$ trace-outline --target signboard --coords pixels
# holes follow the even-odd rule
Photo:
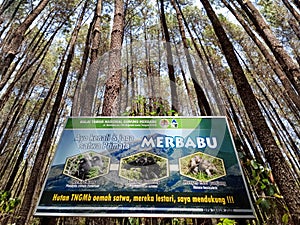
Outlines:
[[[249,218],[253,217],[253,209],[246,186],[245,182],[225,117],[110,117],[82,118],[68,118],[64,129],[38,204],[35,215],[71,216],[75,215],[89,216],[172,217],[203,217],[218,218],[222,217]]]

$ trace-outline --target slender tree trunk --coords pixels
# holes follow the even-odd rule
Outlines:
[[[91,54],[91,63],[95,62],[97,60],[98,56],[98,50],[100,45],[101,35],[101,18],[102,4],[102,0],[97,0],[97,5],[95,10],[94,19],[93,29],[92,33]]]
[[[216,73],[211,61],[211,56],[210,58],[209,54],[206,49],[205,49],[200,37],[201,33],[199,36],[194,25],[194,23],[191,23],[192,27],[193,30],[199,43],[203,53],[206,61],[212,74],[215,74],[216,76]],[[197,52],[200,59],[203,60],[203,58],[201,54],[199,49],[196,47],[195,38],[192,34],[193,33],[189,32],[191,37],[192,37],[193,44]],[[187,21],[185,19],[186,27],[188,27]]]
[[[99,57],[99,49],[101,37],[101,18],[102,4],[102,0],[98,0],[97,5],[95,9],[93,21],[91,27],[91,48],[90,65],[88,71],[82,90],[80,90],[81,94],[78,93],[80,104],[81,105],[76,107],[81,109],[79,115],[84,116],[91,116],[93,113],[93,109],[96,89],[98,74],[99,63],[97,60]]]
[[[4,32],[10,25],[14,19],[19,9],[22,4],[22,1],[19,1],[19,2],[15,8],[13,12],[12,14],[11,12],[10,20],[7,22],[6,23],[3,27],[2,25],[2,29],[0,31],[0,37],[2,36]],[[1,17],[2,15],[2,13],[0,13],[0,26],[4,21],[4,18]],[[2,46],[2,42],[0,45],[1,46]]]
[[[135,72],[133,63],[131,63],[130,66],[130,74],[131,90],[131,99],[135,99],[136,95],[136,90],[139,88],[134,84],[138,84],[135,77]],[[135,57],[136,57],[134,53],[133,52],[133,39],[132,32],[130,29],[129,33],[130,43],[130,57],[131,61],[135,61],[136,60]],[[133,102],[131,102],[132,107],[133,106]]]
[[[28,65],[32,65],[35,63],[29,63],[27,62],[32,62],[32,60],[36,54],[34,53],[39,50],[38,45],[41,41],[43,38],[45,34],[47,29],[51,24],[51,22],[46,26],[48,17],[46,20],[45,18],[43,25],[41,26],[40,31],[36,33],[28,45],[29,47],[23,53],[19,58],[20,58],[15,64],[13,68],[12,67],[11,72],[2,77],[0,83],[0,90],[2,90],[7,83],[9,79],[11,79],[16,68],[18,68],[18,63],[22,60],[19,60],[25,58],[16,75],[14,75],[14,81],[11,83],[14,83],[21,78],[23,74],[26,70],[22,69],[24,68],[28,68],[29,70],[30,66]],[[46,27],[43,32],[42,31],[42,35],[40,32],[45,27]],[[37,57],[36,56],[36,61],[39,57],[41,56]],[[39,38],[37,37],[40,36]]]
[[[256,29],[270,49],[271,49],[275,57],[281,66],[291,82],[297,91],[300,92],[300,69],[299,67],[290,56],[284,49],[283,46],[275,36],[268,25],[263,18],[260,13],[251,2],[250,0],[241,1],[243,0],[236,0],[244,10],[253,23]]]
[[[290,26],[294,32],[295,34],[298,38],[300,41],[300,30],[299,26],[300,22],[298,22],[294,19],[292,18],[288,20],[288,22]]]
[[[4,0],[1,5],[0,8],[0,15],[7,9],[9,8],[14,1],[15,0]]]
[[[246,109],[248,115],[256,135],[260,143],[264,150],[265,156],[273,171],[274,177],[283,195],[292,217],[291,224],[300,224],[300,215],[299,211],[300,205],[300,191],[296,184],[290,169],[285,160],[273,137],[273,135],[269,128],[267,123],[259,107],[254,94],[253,93],[251,87],[247,81],[246,77],[236,55],[235,55],[233,46],[211,6],[208,0],[201,0],[202,3],[212,24],[227,61],[230,67],[234,80],[235,80],[238,92]]]
[[[123,38],[124,26],[124,5],[123,0],[115,0],[115,10],[113,26],[111,36],[111,43],[109,57],[109,73],[107,78],[105,91],[104,98],[102,116],[115,116],[119,113],[117,111],[119,107],[117,106],[119,105],[118,98],[120,90],[121,84],[121,76],[122,72],[121,63],[121,51]]]
[[[126,42],[126,46],[127,46],[125,51],[126,57],[126,79],[125,90],[123,91],[124,97],[124,105],[123,112],[125,112],[129,111],[127,107],[131,106],[131,99],[129,90],[130,80],[130,63],[131,59],[129,59],[129,50],[128,48],[129,44],[127,43],[131,43],[127,38]]]
[[[13,61],[18,52],[21,45],[23,41],[25,34],[26,31],[36,18],[39,14],[46,6],[48,4],[49,0],[41,0],[40,2],[34,10],[27,16],[22,24],[17,28],[13,34],[13,36],[10,40],[7,47],[3,53],[4,60],[1,60],[0,67],[0,76],[4,76],[8,69],[10,65]]]
[[[282,0],[284,4],[287,8],[292,14],[294,16],[298,23],[300,23],[300,15],[297,11],[290,3],[290,1],[286,0]]]
[[[183,23],[183,17],[180,11],[179,5],[176,4],[174,0],[170,0],[176,12],[179,28],[184,48],[184,53],[186,57],[193,84],[194,86],[198,102],[199,110],[200,108],[201,115],[206,116],[211,116],[212,114],[208,99],[207,98],[202,88],[198,83],[195,71],[189,51],[189,47],[187,41]]]
[[[57,94],[53,105],[50,114],[48,121],[45,128],[41,143],[37,151],[36,156],[29,180],[26,189],[23,200],[20,210],[19,217],[16,224],[26,224],[31,215],[29,213],[33,204],[32,203],[34,200],[34,194],[39,192],[40,188],[39,185],[41,178],[40,170],[43,164],[46,159],[48,152],[51,146],[52,140],[51,138],[54,131],[55,120],[59,110],[67,80],[75,50],[75,45],[81,25],[86,7],[86,3],[83,8],[80,16],[77,22],[77,26],[75,28],[72,34],[69,45],[68,55],[66,60],[65,65]]]
[[[256,44],[262,53],[273,70],[275,72],[285,88],[289,96],[293,101],[296,106],[300,109],[300,103],[299,96],[300,90],[295,90],[291,84],[287,76],[283,71],[283,70],[278,64],[267,48],[265,46],[255,35],[251,30],[246,23],[236,11],[229,5],[227,1],[223,0],[222,1],[226,7],[230,10],[239,22],[240,22],[247,33]]]
[[[81,88],[82,84],[83,85],[82,79],[84,75],[86,69],[90,51],[90,39],[92,31],[92,26],[93,22],[91,22],[91,23],[88,30],[85,41],[85,45],[83,54],[81,62],[80,69],[78,73],[77,81],[75,87],[75,92],[73,98],[73,103],[71,113],[72,116],[78,116],[90,113],[90,110],[85,110],[88,112],[84,113],[80,113],[85,107],[81,101],[87,97],[92,97],[90,96],[85,96],[86,92],[85,87],[82,91]],[[90,83],[94,83],[95,86],[96,84],[91,79],[87,73],[86,84]]]
[[[149,97],[153,97],[154,95],[153,84],[154,78],[153,80],[153,75],[151,71],[151,63],[150,61],[151,49],[149,48],[147,34],[146,22],[147,18],[146,19],[147,14],[147,10],[145,13],[143,10],[143,17],[144,35],[144,40],[145,58],[145,67],[147,79],[147,92],[146,92]]]
[[[33,59],[24,59],[32,62],[30,63],[24,62],[19,70],[16,74],[13,80],[8,86],[5,91],[5,93],[1,96],[0,103],[0,110],[2,110],[9,98],[13,90],[16,85],[20,80],[23,76],[25,74],[26,74],[31,67],[37,64],[41,64],[41,63],[45,57],[48,50],[53,40],[59,29],[59,27],[53,34],[37,56]]]
[[[190,104],[191,110],[193,115],[197,115],[196,113],[196,109],[195,109],[196,107],[193,101],[191,100],[194,99],[192,95],[191,91],[188,85],[188,84],[184,70],[180,57],[180,52],[179,54],[178,48],[179,47],[175,46],[176,53],[178,58],[179,64],[179,65],[183,79],[184,85],[187,92],[188,97],[189,101],[189,106]]]
[[[161,22],[165,39],[166,43],[167,63],[169,79],[170,79],[171,97],[172,110],[179,111],[179,107],[178,96],[176,88],[176,84],[174,66],[172,52],[171,47],[170,36],[167,25],[164,9],[164,0],[160,0],[160,12]]]

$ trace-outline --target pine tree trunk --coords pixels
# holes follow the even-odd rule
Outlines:
[[[111,43],[109,55],[109,72],[108,77],[106,83],[106,87],[104,97],[102,116],[116,116],[118,113],[119,104],[118,99],[119,94],[121,85],[121,76],[122,72],[121,63],[121,51],[123,38],[124,26],[124,5],[123,0],[115,0],[115,11],[112,31],[111,36]]]
[[[300,205],[300,191],[294,179],[290,169],[285,160],[277,144],[259,107],[258,104],[241,66],[234,52],[233,46],[226,34],[221,24],[211,6],[208,0],[201,0],[201,1],[214,28],[216,34],[218,38],[227,61],[230,67],[234,80],[235,80],[238,92],[246,109],[248,115],[256,135],[265,152],[265,156],[271,167],[276,181],[292,216],[292,220],[290,224],[300,224],[300,215],[299,211]]]
[[[284,4],[292,14],[294,16],[298,23],[300,23],[300,14],[296,11],[298,10],[295,10],[288,0],[282,0]]]
[[[300,41],[300,30],[299,26],[300,22],[298,22],[294,19],[292,18],[288,20],[288,22],[290,26],[294,32],[295,34],[298,38]],[[300,60],[298,58],[297,62],[298,60],[298,64]]]
[[[168,29],[166,20],[165,16],[164,7],[164,0],[160,0],[160,14],[163,31],[166,43],[167,64],[168,70],[169,80],[170,78],[171,98],[172,110],[179,111],[179,107],[178,96],[176,88],[176,83],[175,76],[173,59],[171,47],[170,36]]]
[[[275,36],[271,30],[269,26],[262,17],[259,12],[251,2],[250,0],[241,1],[243,0],[237,0],[246,13],[253,23],[256,29],[264,40],[273,53],[275,57],[281,66],[296,90],[300,93],[300,69],[299,67],[290,56],[284,49],[283,46]]]
[[[132,64],[131,63],[129,72],[130,76],[131,92],[131,99],[135,99],[136,95],[136,90],[139,88],[136,88],[135,83],[137,83],[135,78],[135,74],[134,65]],[[133,44],[132,46],[133,40],[132,32],[130,29],[129,33],[130,43],[130,54],[129,56],[132,61],[136,60],[135,57],[135,55],[133,51]],[[131,102],[131,105],[133,105],[133,102]]]
[[[287,76],[282,69],[278,64],[274,58],[270,53],[266,47],[255,35],[251,30],[246,23],[236,11],[229,5],[227,1],[223,0],[222,1],[224,4],[233,14],[243,27],[247,33],[256,44],[262,53],[273,70],[275,72],[282,83],[287,92],[289,96],[293,101],[296,106],[300,109],[300,100],[298,94],[300,93],[299,90],[295,90],[291,84]]]
[[[75,87],[75,92],[73,98],[73,102],[71,114],[73,116],[79,116],[84,114],[86,113],[81,114],[82,107],[83,108],[84,108],[81,101],[85,98],[85,93],[84,92],[86,89],[81,90],[81,86],[83,85],[82,79],[84,75],[86,69],[90,51],[90,39],[92,31],[92,27],[93,23],[92,21],[91,23],[88,30],[85,41],[85,45],[84,50],[78,75]],[[87,83],[92,83],[94,82],[87,82],[91,79],[90,78],[88,73],[86,79]],[[85,114],[91,113],[90,110],[85,110],[88,112]],[[96,85],[95,82],[93,83]]]
[[[178,50],[178,48],[179,47],[175,46],[176,53],[178,58],[179,65],[183,79],[184,85],[187,92],[190,108],[191,106],[192,115],[197,115],[196,110],[196,106],[193,102],[193,97],[190,89],[188,85],[188,84],[182,63],[180,58],[180,54]]]
[[[40,191],[40,184],[43,174],[40,173],[47,156],[52,143],[52,138],[54,130],[55,124],[56,119],[63,96],[64,91],[69,73],[75,49],[75,45],[81,25],[85,11],[85,7],[84,7],[78,21],[77,25],[74,30],[71,37],[69,45],[66,51],[68,50],[68,54],[60,83],[54,103],[52,107],[48,121],[45,128],[41,143],[37,151],[35,160],[32,168],[30,177],[25,192],[22,204],[20,210],[19,217],[17,220],[17,224],[26,224],[31,216],[30,213],[32,209],[32,204],[35,200],[34,195]]]
[[[52,35],[51,37],[43,47],[39,54],[36,55],[35,58],[29,59],[25,59],[24,63],[18,71],[15,76],[12,82],[6,87],[5,92],[1,97],[0,102],[0,109],[1,111],[7,102],[13,90],[17,83],[18,82],[19,82],[23,75],[27,73],[28,71],[32,66],[41,65],[41,64],[46,56],[46,55],[51,44],[59,29],[57,29]],[[1,81],[0,83],[0,91],[5,85],[6,84],[1,84]],[[37,73],[37,69],[33,72],[33,74]],[[31,63],[29,64],[27,63],[30,59]],[[11,76],[10,72],[9,74],[8,73],[9,77]]]
[[[14,59],[17,54],[20,47],[23,41],[24,37],[26,31],[36,18],[39,14],[46,6],[48,4],[49,0],[41,0],[37,7],[27,16],[22,24],[17,28],[13,34],[13,36],[10,40],[7,47],[5,48],[6,50],[2,53],[4,57],[4,59],[0,64],[1,71],[0,76],[4,76]]]
[[[179,28],[184,48],[184,53],[186,57],[188,63],[188,67],[191,75],[192,80],[195,90],[198,102],[199,110],[200,108],[201,115],[206,116],[211,116],[212,114],[210,106],[205,94],[197,79],[195,71],[189,51],[189,47],[187,41],[185,32],[184,28],[182,15],[179,8],[179,5],[176,4],[174,0],[170,0],[176,12]]]
[[[101,37],[100,38],[101,32],[101,18],[102,4],[102,0],[97,0],[97,5],[95,11],[93,29],[92,33],[92,37],[91,56],[91,63],[95,62],[97,60],[98,56],[98,50],[100,45],[100,41]]]
[[[77,94],[77,104],[80,102],[80,105],[77,105],[75,109],[77,116],[80,114],[80,116],[89,116],[93,115],[94,108],[93,110],[96,88],[98,75],[99,63],[101,63],[96,60],[99,58],[99,49],[101,37],[101,18],[102,4],[102,0],[98,0],[97,5],[95,9],[94,16],[90,29],[91,29],[91,48],[90,65],[88,71],[82,90],[78,89]],[[83,71],[80,73],[83,74]]]
[[[10,0],[4,0],[1,5],[0,10],[0,15],[7,9],[9,8],[14,1]]]

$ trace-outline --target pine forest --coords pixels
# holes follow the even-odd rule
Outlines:
[[[0,224],[33,225],[101,224],[132,225],[206,225],[237,224],[246,225],[300,224],[300,41],[300,0],[103,0],[32,0],[0,0]],[[37,217],[33,214],[65,122],[69,117],[136,116],[226,116],[229,124],[255,211],[255,219],[227,218],[139,218],[122,216],[118,217]]]

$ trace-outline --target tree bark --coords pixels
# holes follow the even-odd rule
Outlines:
[[[160,0],[160,14],[163,31],[166,43],[167,63],[169,79],[170,79],[171,97],[172,110],[179,111],[179,107],[178,96],[176,88],[176,84],[174,66],[172,53],[171,46],[171,42],[170,35],[168,29],[166,20],[165,16],[164,7],[164,0]]]
[[[26,61],[30,61],[30,63],[26,62],[23,63],[20,68],[15,75],[13,80],[6,88],[5,93],[1,96],[0,103],[0,109],[1,111],[7,102],[11,94],[17,83],[18,82],[20,82],[20,80],[23,76],[23,75],[27,73],[30,68],[36,65],[41,63],[45,57],[51,44],[59,29],[61,28],[63,24],[60,24],[62,25],[58,28],[56,30],[52,35],[51,37],[43,47],[41,51],[35,57],[33,56],[31,59],[31,52],[28,53],[29,57],[24,60]],[[2,87],[2,85],[0,81],[0,91],[5,85],[4,83]],[[35,55],[35,53],[32,53],[32,55]]]
[[[88,105],[89,103],[83,102],[85,101],[81,100],[86,98],[85,93],[86,95],[86,88],[81,89],[83,84],[82,79],[84,75],[85,71],[87,67],[87,64],[90,52],[90,39],[92,31],[92,26],[93,22],[91,22],[87,33],[85,41],[85,45],[81,62],[80,68],[78,73],[77,80],[75,87],[75,92],[73,98],[73,103],[71,113],[72,116],[89,115],[90,115],[91,111],[91,110],[87,109],[86,112],[81,112],[81,110],[86,109],[85,105],[82,104],[84,104]],[[85,84],[92,83],[96,84],[90,80],[89,74],[87,74],[86,80]],[[93,100],[93,99],[94,98],[90,99]]]
[[[98,50],[100,45],[101,33],[101,18],[102,4],[102,0],[97,0],[97,5],[95,10],[94,19],[93,29],[92,33],[91,54],[91,63],[95,62],[97,60],[98,56]]]
[[[115,11],[112,31],[111,36],[111,42],[109,56],[109,72],[108,77],[106,83],[106,87],[104,97],[103,107],[102,114],[104,116],[116,116],[118,113],[119,104],[118,99],[119,94],[121,85],[121,76],[122,72],[121,63],[121,51],[123,39],[124,25],[124,5],[123,0],[115,0]]]
[[[181,72],[182,75],[185,88],[186,89],[189,102],[189,104],[191,108],[192,113],[193,115],[197,115],[196,110],[196,104],[194,104],[193,99],[193,97],[187,81],[185,72],[180,58],[180,54],[178,50],[178,48],[179,47],[175,46],[176,53],[178,58],[178,61]]]
[[[10,141],[10,139],[13,135],[14,132],[19,132],[14,128],[18,127],[19,121],[21,120],[23,113],[26,109],[26,106],[29,101],[29,98],[26,98],[28,92],[31,93],[27,96],[31,96],[32,93],[34,88],[33,87],[32,83],[34,78],[36,78],[37,71],[39,67],[38,65],[36,71],[33,72],[32,76],[26,85],[23,95],[17,102],[19,104],[11,108],[13,109],[10,114],[12,114],[11,119],[7,118],[8,122],[10,119],[10,121],[7,127],[8,128],[4,135],[2,135],[2,140],[0,144],[0,149],[6,149],[4,145],[9,145]],[[0,167],[0,177],[4,176],[4,172],[6,171],[5,167],[9,164],[14,166],[11,166],[11,170],[9,174],[6,178],[6,181],[1,184],[0,187],[1,189],[1,185],[4,190],[9,190],[11,187],[21,163],[24,158],[25,151],[27,147],[26,142],[23,145],[22,149],[20,152],[16,152],[17,154],[16,158],[17,158],[16,162],[9,162],[12,160],[4,160],[3,156],[1,155],[0,154],[0,159],[4,162]],[[14,149],[18,149],[16,144],[15,146],[12,150],[11,148],[11,153],[14,154]],[[27,136],[29,142],[31,135]],[[20,164],[17,163],[20,162]],[[16,166],[13,165],[16,164]],[[24,153],[23,151],[24,148]]]
[[[294,32],[295,34],[298,38],[300,41],[300,30],[299,26],[300,22],[298,22],[294,19],[292,18],[288,20],[288,22],[290,26]]]
[[[199,109],[200,109],[201,115],[206,116],[211,116],[212,114],[209,102],[205,94],[205,93],[197,80],[197,78],[190,53],[189,52],[189,47],[187,41],[184,27],[183,22],[183,16],[181,12],[180,8],[178,4],[176,4],[174,0],[171,0],[171,4],[172,4],[176,12],[179,28],[184,48],[184,53],[187,60],[188,66],[197,97]]]
[[[15,0],[4,0],[1,5],[0,10],[0,15],[7,9],[9,8],[14,1]]]
[[[294,16],[298,23],[300,23],[300,15],[293,7],[289,2],[290,1],[284,0],[282,0],[284,4],[287,8],[292,14]]]
[[[253,23],[256,29],[272,52],[284,71],[298,93],[300,93],[300,69],[299,67],[290,56],[284,49],[283,46],[275,36],[268,25],[263,18],[260,13],[251,2],[250,0],[241,1],[243,0],[236,0],[244,10]]]
[[[68,53],[64,69],[62,73],[62,77],[60,83],[55,100],[51,110],[49,118],[46,125],[40,145],[37,151],[36,156],[29,180],[25,192],[22,204],[20,210],[19,217],[17,220],[17,224],[26,224],[31,215],[30,214],[32,207],[34,199],[34,194],[39,192],[40,189],[39,184],[43,175],[39,173],[45,161],[52,142],[52,136],[54,131],[54,127],[56,119],[62,99],[72,61],[74,54],[75,49],[75,45],[84,15],[86,4],[83,8],[80,16],[77,22],[77,26],[75,28],[73,32],[67,49]]]
[[[98,75],[99,62],[97,60],[99,57],[99,49],[101,37],[101,18],[102,4],[102,0],[98,0],[97,3],[94,14],[94,17],[90,27],[91,31],[91,38],[88,34],[88,38],[91,43],[91,48],[90,63],[88,71],[82,90],[78,90],[77,92],[83,92],[77,94],[77,104],[80,102],[80,105],[78,105],[75,108],[77,116],[89,116],[93,115],[93,110],[95,95],[96,88]]]
[[[230,67],[234,80],[235,80],[238,92],[246,109],[248,115],[256,135],[260,143],[264,150],[265,156],[272,169],[276,183],[277,183],[291,214],[292,218],[291,224],[300,224],[300,191],[293,177],[293,175],[273,137],[272,133],[269,128],[267,123],[259,107],[254,95],[236,55],[235,55],[233,46],[229,39],[208,0],[200,0],[202,3],[212,24],[227,61]]]
[[[243,27],[252,40],[254,41],[261,52],[264,56],[274,72],[275,72],[282,83],[287,92],[289,96],[297,107],[299,109],[300,109],[300,105],[299,92],[296,91],[291,84],[287,76],[284,72],[283,70],[278,64],[267,48],[251,30],[244,20],[241,17],[230,5],[227,1],[223,0],[222,0],[223,4],[227,7],[240,23]]]
[[[23,41],[25,34],[26,31],[33,22],[37,17],[41,11],[45,8],[49,1],[50,0],[41,0],[39,4],[37,6],[25,19],[15,31],[13,34],[13,36],[9,42],[7,49],[6,47],[3,53],[4,59],[0,64],[1,71],[0,76],[4,76],[17,54],[20,47]]]

